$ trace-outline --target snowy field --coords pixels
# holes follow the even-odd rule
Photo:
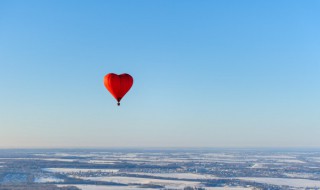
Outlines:
[[[54,182],[58,182],[56,183],[61,182],[62,182],[65,180],[53,177],[38,177],[36,178],[35,178],[34,182],[37,183],[41,183]]]
[[[153,188],[141,188],[134,186],[106,186],[88,185],[73,185],[71,186],[75,186],[81,189],[82,190],[142,190],[140,189],[147,190],[156,190]],[[236,187],[230,187],[226,186],[224,187],[205,187],[206,190],[251,190],[254,188]],[[59,185],[57,186],[62,187],[66,186],[68,185]]]
[[[310,158],[310,160],[316,162],[320,162],[320,157],[314,157]]]
[[[140,189],[147,190],[156,190],[153,188],[141,188],[134,186],[106,186],[90,185],[78,185],[74,184],[76,185],[71,185],[77,187],[82,190],[142,190]],[[69,185],[57,185],[60,187],[71,186]]]
[[[130,173],[128,174],[144,175],[156,177],[170,178],[185,179],[215,179],[218,178],[213,175],[198,174],[192,173]]]
[[[238,179],[249,181],[254,181],[256,182],[270,184],[284,186],[289,186],[299,188],[305,188],[310,187],[315,188],[320,188],[320,181],[311,180],[305,179],[299,179],[281,178],[251,178],[243,177],[245,178],[240,178]]]
[[[201,183],[200,182],[196,182],[180,180],[166,180],[158,179],[146,178],[128,177],[116,176],[112,176],[110,177],[80,177],[80,179],[82,179],[94,181],[99,181],[112,182],[124,184],[152,184],[165,186],[167,188],[175,188],[182,189],[187,186],[192,186],[192,187],[196,186],[200,186]]]
[[[223,187],[205,187],[206,190],[253,190],[253,188],[245,187],[235,187],[225,186]]]
[[[68,162],[73,162],[78,160],[72,159],[68,159],[54,158],[43,158],[39,160],[51,161],[55,161]]]
[[[82,150],[53,151],[46,153],[47,150],[39,151],[30,150],[26,153],[14,152],[0,155],[0,183],[51,183],[61,185],[67,185],[72,184],[84,190],[146,190],[166,188],[170,189],[181,190],[186,187],[203,187],[207,190],[238,190],[283,188],[288,185],[292,189],[320,188],[320,151],[287,152],[283,151],[258,151],[254,150],[246,151],[239,150],[235,151],[228,150],[224,151],[198,150],[150,150],[122,150],[98,151]],[[210,185],[220,187],[205,187]],[[121,186],[115,186],[117,182]]]
[[[119,171],[118,169],[88,169],[72,168],[44,168],[43,170],[48,172],[59,173],[71,173],[84,172],[82,173],[87,172],[100,172],[111,173],[115,173]]]
[[[88,162],[86,163],[100,164],[115,164],[120,162],[121,161],[107,160],[90,160],[85,162]]]

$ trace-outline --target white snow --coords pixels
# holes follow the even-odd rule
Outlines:
[[[239,179],[247,181],[253,181],[261,183],[271,184],[276,185],[285,185],[293,187],[307,188],[308,187],[320,187],[320,181],[311,180],[305,179],[301,179],[283,178],[255,178],[247,177],[243,177],[241,178],[237,178]]]
[[[307,162],[305,162],[300,160],[292,159],[282,159],[284,160],[278,159],[280,160],[276,160],[277,162],[284,163],[296,163],[303,164]]]
[[[97,181],[102,181],[119,183],[124,184],[149,184],[162,185],[166,187],[167,188],[183,188],[187,186],[192,186],[192,187],[201,185],[200,184],[200,182],[196,182],[179,180],[168,180],[156,179],[148,178],[128,177],[116,176],[113,176],[109,177],[79,177],[79,178],[88,180]]]
[[[256,155],[252,157],[267,159],[293,159],[297,158],[295,156],[283,155]]]
[[[310,160],[316,162],[320,162],[320,157],[311,157]]]
[[[232,187],[226,186],[224,187],[203,187],[207,190],[251,190],[254,188],[244,187]]]
[[[172,178],[183,179],[212,179],[216,178],[215,176],[211,175],[200,174],[190,173],[127,173],[130,174],[145,175],[149,176],[158,177]]]
[[[296,178],[310,178],[314,177],[314,175],[309,173],[285,173],[283,174],[289,177]]]
[[[89,169],[73,168],[45,168],[42,170],[55,173],[68,173],[85,172],[100,172],[111,173],[115,173],[119,171],[119,169]]]
[[[252,166],[250,167],[252,168],[265,168],[262,163],[256,163]]]
[[[108,186],[92,185],[58,185],[58,187],[73,186],[77,187],[82,190],[142,190],[140,189],[147,190],[154,190],[156,189],[146,188],[141,188],[134,186]]]
[[[39,183],[54,182],[62,182],[65,180],[53,177],[38,177],[40,178],[35,178],[34,182]]]
[[[54,161],[69,162],[73,162],[78,160],[71,159],[67,159],[53,158],[41,158],[40,160],[50,161]]]
[[[119,161],[105,160],[91,160],[87,161],[87,163],[100,164],[114,164],[119,162]]]
[[[142,190],[140,189],[147,190],[156,190],[153,188],[140,188],[136,186],[107,186],[89,185],[58,185],[58,187],[73,186],[80,188],[82,190]],[[230,187],[226,186],[224,187],[205,187],[206,190],[251,190],[254,188],[238,187]]]

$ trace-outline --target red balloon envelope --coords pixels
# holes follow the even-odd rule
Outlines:
[[[126,73],[119,75],[112,73],[108,73],[104,78],[104,84],[107,89],[118,102],[118,107],[120,104],[120,102],[121,100],[130,89],[132,87],[133,83],[133,77]]]

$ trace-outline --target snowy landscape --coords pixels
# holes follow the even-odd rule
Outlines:
[[[320,152],[315,150],[250,150],[244,149],[240,150],[226,149],[164,149],[113,149],[109,150],[0,150],[0,187],[12,189],[23,187],[41,187],[41,189],[104,190],[129,190],[142,189],[146,190],[163,189],[173,190],[196,189],[216,190],[223,189],[233,190],[254,189],[320,189]]]

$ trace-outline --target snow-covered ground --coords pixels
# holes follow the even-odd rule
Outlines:
[[[257,169],[260,168],[258,169],[265,168],[265,166],[261,163],[255,163],[255,164],[251,166],[251,168],[255,168]]]
[[[251,190],[254,188],[244,187],[232,187],[226,186],[224,187],[203,187],[207,190]]]
[[[68,159],[54,158],[41,158],[40,160],[50,161],[54,161],[69,162],[73,162],[78,160],[72,159]]]
[[[294,159],[278,159],[280,160],[275,160],[276,162],[285,163],[292,163],[303,164],[307,162],[305,162],[300,160]]]
[[[253,157],[265,159],[277,159],[275,160],[282,159],[296,159],[296,157],[291,155],[286,155],[281,154],[277,155],[257,155],[253,156]]]
[[[191,173],[127,173],[130,174],[145,175],[149,176],[160,177],[169,178],[186,179],[214,179],[218,178],[212,175],[199,174]]]
[[[310,178],[315,177],[315,175],[308,173],[285,173],[283,174],[289,177],[296,178]]]
[[[109,186],[87,185],[58,185],[58,187],[73,186],[77,187],[82,190],[141,190],[141,188],[134,186]],[[148,188],[143,188],[143,190],[154,190],[156,189]]]
[[[271,184],[275,185],[284,186],[284,185],[294,187],[300,188],[315,187],[319,188],[320,186],[320,181],[311,180],[305,179],[300,179],[282,178],[259,178],[243,177],[241,178],[237,178],[239,179],[247,181],[253,181],[261,183]]]
[[[43,170],[48,172],[59,173],[67,173],[84,172],[102,172],[111,173],[115,173],[119,171],[119,169],[88,169],[72,168],[44,168]]]
[[[168,180],[156,179],[148,178],[128,177],[116,176],[113,176],[109,177],[79,177],[79,178],[87,180],[98,181],[112,182],[124,184],[152,184],[165,186],[167,188],[181,188],[181,189],[187,186],[192,186],[192,187],[201,185],[200,184],[200,182],[187,181],[181,180]]]
[[[37,160],[37,158],[14,158],[8,157],[6,158],[2,157],[4,158],[0,158],[0,160]]]
[[[106,186],[88,185],[73,185],[71,186],[75,186],[82,190],[140,190],[143,188],[141,188],[134,186]],[[206,190],[252,190],[252,188],[238,187],[230,187],[226,186],[224,187],[205,187]],[[156,190],[153,188],[144,188],[142,189],[145,190]],[[59,187],[70,186],[72,185],[58,185]]]
[[[121,162],[120,161],[106,160],[90,160],[85,162],[88,162],[86,163],[100,164],[113,164]]]
[[[62,182],[65,180],[53,177],[38,177],[36,178],[35,178],[34,182],[36,183],[40,183],[55,182]]]
[[[320,157],[314,157],[310,158],[310,160],[316,162],[320,162]]]
[[[56,161],[69,162],[73,162],[78,160],[73,159],[69,159],[53,158],[0,158],[0,160],[39,160],[52,161]]]

